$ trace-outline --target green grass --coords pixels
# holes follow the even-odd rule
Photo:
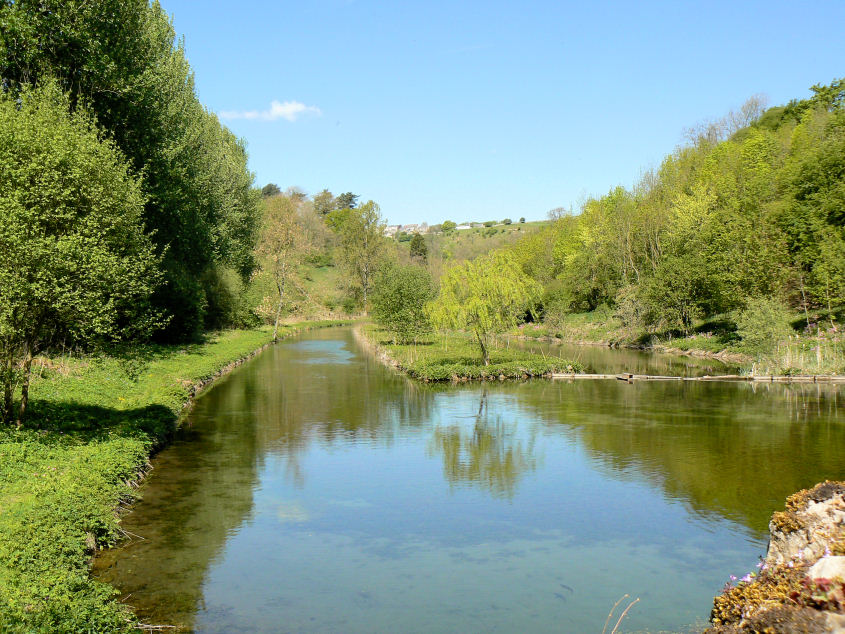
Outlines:
[[[492,380],[500,378],[516,379],[540,376],[560,372],[583,372],[584,368],[579,362],[535,354],[514,348],[495,347],[490,350],[490,366],[483,365],[477,343],[467,335],[459,333],[438,334],[427,341],[415,344],[395,344],[390,341],[390,334],[373,326],[366,326],[362,330],[364,336],[382,352],[395,362],[402,371],[415,378],[426,381],[469,380]]]
[[[676,330],[656,332],[626,328],[609,307],[603,307],[592,312],[558,315],[540,324],[526,324],[510,333],[535,338],[554,338],[577,343],[600,343],[626,345],[671,352],[698,353],[723,356],[728,355],[743,366],[743,371],[759,375],[845,375],[845,307],[835,308],[830,315],[825,309],[809,313],[811,328],[807,328],[807,314],[795,312],[792,326],[794,331],[791,340],[773,346],[771,350],[762,353],[748,348],[739,336],[730,315],[717,315],[696,323],[689,334]]]
[[[622,343],[632,343],[635,335],[624,327],[621,321],[614,317],[612,311],[606,308],[602,308],[595,311],[580,313],[571,313],[563,315],[556,315],[541,323],[533,324],[524,324],[508,334],[533,338],[552,338],[579,343],[594,343],[599,344]]]
[[[272,328],[211,333],[204,343],[184,346],[142,346],[109,355],[41,359],[35,364],[30,415],[23,430],[0,429],[0,632],[94,632],[133,631],[137,623],[129,610],[114,600],[116,590],[89,577],[90,560],[94,549],[113,544],[120,538],[119,510],[137,497],[133,483],[143,475],[150,453],[165,443],[176,429],[179,413],[197,383],[215,375],[232,362],[244,357],[271,341]],[[333,324],[329,322],[304,322],[282,327],[281,334],[285,337],[307,328]]]

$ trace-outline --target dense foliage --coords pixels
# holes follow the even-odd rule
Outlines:
[[[628,326],[645,329],[677,329],[688,333],[697,319],[744,310],[755,298],[763,297],[798,308],[821,306],[830,308],[845,301],[845,84],[840,79],[829,86],[814,86],[812,98],[762,112],[756,99],[739,112],[698,132],[692,143],[673,152],[655,172],[648,172],[632,190],[619,187],[600,198],[587,200],[579,215],[557,214],[554,224],[522,241],[512,249],[524,271],[543,284],[546,316],[591,310],[609,304]]]
[[[147,334],[158,324],[155,313],[149,307],[149,299],[158,282],[157,263],[149,238],[143,233],[142,218],[144,200],[138,180],[130,174],[124,159],[111,143],[101,141],[91,119],[80,111],[70,115],[62,93],[50,85],[42,89],[23,91],[19,101],[0,95],[0,266],[0,384],[4,393],[0,422],[12,423],[15,386],[20,386],[21,397],[17,418],[19,427],[27,404],[30,369],[33,357],[57,339],[71,338],[77,341],[112,340]]]
[[[425,269],[415,265],[395,265],[384,267],[377,280],[372,298],[372,313],[377,322],[393,334],[396,341],[404,343],[412,342],[431,331],[431,324],[424,310],[425,304],[434,297],[435,291],[431,276]]]
[[[259,193],[252,189],[252,175],[247,171],[244,147],[197,99],[192,72],[167,16],[158,3],[141,0],[0,0],[0,88],[12,95],[54,79],[68,96],[70,110],[87,110],[128,159],[134,173],[140,176],[145,203],[143,221],[161,259],[165,280],[154,297],[154,303],[170,316],[164,335],[172,340],[194,337],[205,327],[219,327],[227,316],[209,309],[218,300],[213,294],[226,288],[227,268],[245,280],[253,269],[253,248]]]

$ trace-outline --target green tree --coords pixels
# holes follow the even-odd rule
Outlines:
[[[463,263],[447,270],[441,278],[439,295],[427,308],[430,319],[436,327],[450,329],[468,329],[475,335],[484,365],[489,365],[489,340],[491,333],[516,326],[526,312],[534,307],[541,294],[541,286],[525,274],[512,253],[499,251]]]
[[[413,258],[418,258],[425,262],[427,260],[428,250],[425,240],[421,234],[415,232],[411,238],[409,247],[410,251],[410,256]]]
[[[277,184],[273,183],[269,183],[261,189],[261,193],[263,198],[267,198],[281,194],[281,190]]]
[[[325,217],[336,208],[335,199],[329,190],[325,189],[312,197],[315,212],[321,216]]]
[[[383,222],[380,215],[380,207],[371,200],[364,204],[348,210],[345,218],[339,228],[341,249],[343,260],[352,279],[355,289],[360,294],[364,313],[367,313],[369,295],[384,251]]]
[[[774,298],[764,297],[750,298],[745,308],[736,316],[737,333],[742,340],[744,346],[750,351],[761,355],[770,354],[776,349],[777,345],[787,339],[793,331],[790,325],[790,315],[788,310],[781,302]]]
[[[358,196],[350,192],[346,192],[339,195],[335,198],[335,204],[337,209],[352,209],[356,207]]]
[[[286,295],[287,286],[293,279],[297,272],[298,267],[310,252],[311,241],[310,236],[300,216],[297,201],[289,196],[275,196],[264,201],[262,222],[256,249],[262,272],[271,278],[278,296],[275,312],[273,338],[276,342],[279,322]]]
[[[142,216],[144,200],[139,181],[130,174],[127,163],[111,141],[101,141],[92,120],[81,110],[68,114],[69,103],[55,86],[47,86],[36,91],[22,91],[20,103],[8,96],[0,98],[0,254],[0,374],[3,390],[2,422],[9,424],[14,416],[13,404],[16,389],[21,390],[17,422],[20,427],[27,407],[32,358],[58,337],[68,337],[73,341],[113,340],[146,335],[158,324],[148,298],[160,279],[152,246],[143,232]]]
[[[195,336],[204,326],[206,302],[213,288],[203,284],[217,266],[229,267],[246,279],[254,266],[253,251],[260,193],[252,188],[252,175],[248,170],[244,146],[197,99],[192,71],[169,19],[157,1],[138,0],[3,0],[0,4],[0,87],[13,95],[53,77],[69,96],[71,110],[80,105],[90,109],[130,162],[135,172],[143,175],[142,186],[146,202],[143,222],[161,256],[166,282],[154,296],[154,302],[171,314],[164,336],[175,340]]]
[[[445,220],[441,226],[441,230],[446,234],[450,234],[454,231],[457,226],[455,222],[449,220]]]
[[[372,295],[372,313],[378,323],[394,334],[397,342],[406,343],[414,341],[419,337],[431,331],[431,324],[423,308],[436,294],[430,275],[425,269],[415,265],[394,265],[383,268],[377,278]]]

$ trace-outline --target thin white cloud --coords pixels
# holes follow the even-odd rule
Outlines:
[[[294,101],[281,102],[273,100],[269,109],[261,111],[254,110],[248,111],[219,111],[219,118],[228,120],[235,119],[260,120],[265,121],[273,121],[281,118],[292,122],[297,120],[302,114],[309,114],[321,115],[321,110],[315,106],[308,106],[300,102]]]

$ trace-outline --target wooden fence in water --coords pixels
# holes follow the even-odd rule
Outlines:
[[[721,381],[746,382],[795,383],[845,383],[845,376],[817,375],[783,376],[766,375],[762,376],[738,375],[722,375],[693,377],[677,376],[643,375],[629,373],[613,374],[571,374],[555,373],[550,376],[555,379],[578,380],[618,380],[630,383],[637,381]]]

